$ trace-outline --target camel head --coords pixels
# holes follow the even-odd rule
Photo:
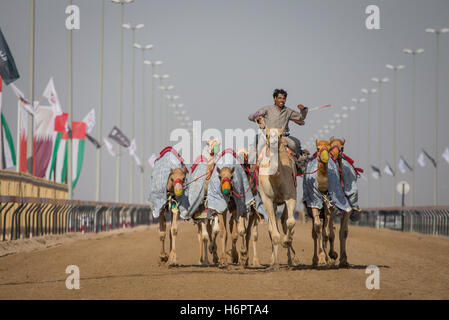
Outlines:
[[[327,163],[329,159],[329,155],[330,145],[329,141],[325,140],[316,140],[317,153],[319,161],[323,163],[327,164]]]
[[[183,188],[185,181],[186,175],[188,172],[187,168],[185,166],[182,168],[176,168],[174,169],[170,168],[170,173],[167,184],[167,191],[174,193],[177,196],[181,196],[183,193]]]
[[[340,139],[336,139],[332,136],[329,141],[330,145],[330,153],[333,158],[334,159],[338,159],[342,154],[344,150],[344,146],[345,140],[344,138]]]
[[[217,154],[220,150],[220,143],[218,139],[214,138],[206,140],[206,144],[207,152],[209,156],[213,156]]]
[[[236,168],[223,167],[221,170],[218,166],[217,169],[217,173],[218,171],[221,186],[221,190],[223,194],[227,196],[230,194],[232,187],[232,181],[234,170]]]

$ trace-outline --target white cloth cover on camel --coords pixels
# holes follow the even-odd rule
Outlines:
[[[344,185],[344,192],[349,201],[351,206],[354,207],[358,207],[358,195],[357,176],[355,170],[351,164],[346,160],[342,157],[342,170]]]
[[[168,178],[170,174],[170,169],[183,168],[183,163],[175,154],[175,149],[169,149],[164,155],[161,151],[162,156],[158,159],[155,162],[152,174],[150,180],[150,191],[148,199],[152,208],[154,218],[158,218],[161,209],[167,202],[167,196],[166,187]],[[178,208],[180,213],[180,217],[185,219],[189,205],[188,199],[186,195],[188,191],[184,189],[183,195],[173,197],[178,203]]]
[[[188,194],[188,200],[190,205],[186,214],[185,219],[190,219],[197,210],[203,201],[204,197],[204,188],[206,177],[210,175],[208,173],[206,176],[207,162],[200,162],[193,166],[192,165],[191,172],[188,176],[188,182],[189,186],[187,196]]]
[[[303,180],[303,201],[306,203],[307,207],[322,209],[323,207],[323,202],[321,194],[318,188],[317,179],[317,173],[316,171],[318,167],[318,159],[316,158],[307,162],[306,172],[309,173],[314,172],[313,174],[305,174]],[[336,163],[330,158],[328,162],[328,191],[331,201],[338,209],[349,212],[351,208],[340,183],[340,177]]]
[[[238,159],[234,155],[233,151],[226,150],[217,156],[217,161],[208,185],[208,191],[206,199],[207,203],[208,213],[207,217],[211,220],[216,212],[221,213],[227,209],[227,200],[221,191],[221,185],[219,175],[216,168],[222,169],[224,167],[234,168],[232,183],[233,190],[242,197],[238,197],[233,194],[231,195],[235,200],[238,216],[247,213],[250,209],[251,204],[255,201],[254,197],[249,187],[249,183],[245,173]],[[206,162],[200,162],[192,173],[189,178],[189,182],[201,177],[196,181],[189,185],[189,191],[188,196],[190,205],[187,216],[191,217],[201,204],[204,197],[204,184],[206,177]]]

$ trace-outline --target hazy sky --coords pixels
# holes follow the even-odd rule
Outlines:
[[[294,109],[299,102],[310,107],[331,104],[331,108],[309,114],[305,127],[290,125],[292,134],[304,142],[332,119],[334,113],[341,113],[341,107],[352,105],[351,98],[362,98],[361,88],[376,88],[371,77],[389,77],[391,81],[383,86],[382,120],[378,121],[378,94],[371,95],[371,113],[368,119],[368,103],[361,104],[361,135],[357,134],[356,111],[326,137],[344,135],[347,141],[345,150],[366,172],[372,187],[368,203],[367,182],[359,181],[362,206],[377,204],[376,183],[371,177],[370,163],[377,165],[378,133],[381,129],[382,153],[382,170],[387,160],[393,166],[393,71],[386,69],[385,64],[405,64],[406,68],[398,72],[397,93],[397,159],[402,154],[411,164],[411,56],[402,53],[403,48],[425,48],[425,53],[416,57],[416,155],[424,148],[433,156],[433,134],[435,91],[435,35],[425,33],[425,29],[449,27],[449,0],[418,1],[414,0],[365,1],[355,0],[286,1],[236,0],[137,0],[125,7],[124,22],[145,24],[144,28],[136,31],[136,42],[156,46],[145,55],[148,60],[163,60],[163,64],[157,71],[172,76],[165,84],[172,84],[191,120],[202,120],[202,128],[256,128],[246,117],[258,108],[272,103],[273,88],[283,88],[288,91],[287,105]],[[39,98],[52,75],[64,110],[68,112],[68,32],[65,26],[67,0],[36,0],[35,67],[35,100]],[[80,6],[81,28],[73,31],[73,119],[80,120],[98,104],[98,84],[101,0],[74,0],[73,4]],[[117,124],[120,44],[120,6],[105,0],[104,79],[103,137]],[[13,54],[21,76],[15,83],[28,96],[29,86],[29,0],[0,0],[0,26]],[[440,155],[448,145],[449,130],[446,123],[449,118],[449,33],[440,36],[439,101],[439,205],[449,205],[449,165]],[[86,142],[86,151],[82,173],[75,191],[75,199],[95,199],[96,151],[92,144]],[[132,55],[131,30],[124,30],[124,75],[122,129],[126,134],[130,134],[130,120]],[[424,168],[416,167],[415,205],[431,205],[433,200],[433,170],[430,164]],[[103,149],[101,201],[115,201],[115,160]],[[142,100],[141,82],[143,70],[140,51],[136,51],[136,127],[137,148],[140,156]],[[17,105],[11,89],[4,86],[3,109],[16,139]],[[392,206],[394,181],[411,181],[411,174],[398,173],[396,179],[385,175],[382,179],[382,205]],[[121,202],[129,202],[129,157],[126,153],[121,160]],[[380,30],[368,30],[365,26],[365,7],[376,4],[380,9]],[[146,65],[146,136],[150,136],[151,92],[151,68]],[[166,120],[159,121],[159,93],[155,98],[156,133]],[[134,202],[139,200],[140,174],[136,168]],[[371,162],[367,157],[367,145],[371,145]],[[371,124],[371,140],[367,134],[368,120]],[[360,139],[360,155],[357,155],[357,139]],[[151,154],[148,140],[146,158]],[[409,193],[406,198],[409,205],[411,200]]]

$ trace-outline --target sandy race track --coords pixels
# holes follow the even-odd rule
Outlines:
[[[289,269],[286,265],[286,249],[281,248],[281,270],[277,272],[267,272],[263,269],[246,269],[232,264],[227,271],[212,267],[197,267],[199,246],[193,223],[181,221],[177,244],[179,267],[173,268],[158,265],[157,260],[160,246],[156,226],[141,226],[137,228],[96,234],[45,237],[0,244],[0,299],[202,299],[404,299],[449,299],[449,238],[442,237],[350,226],[348,245],[348,260],[351,265],[348,269],[311,269],[313,246],[311,235],[311,224],[297,222],[294,237],[294,246],[302,264],[298,269]],[[261,263],[268,265],[271,251],[266,224],[259,227],[259,251]],[[380,290],[368,290],[365,285],[368,275],[364,272],[367,265],[377,265],[380,270]],[[80,271],[80,290],[70,290],[66,289],[66,269],[67,265],[77,265]]]

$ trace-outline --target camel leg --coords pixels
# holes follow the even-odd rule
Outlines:
[[[220,229],[219,224],[219,220],[218,216],[215,216],[212,224],[210,223],[207,224],[208,229],[208,233],[210,238],[209,252],[213,255],[213,260],[214,264],[217,264],[219,260],[217,253],[217,244],[216,239],[218,235]]]
[[[176,240],[178,229],[177,221],[178,213],[179,212],[174,212],[176,213],[172,213],[172,219],[170,233],[170,249],[169,262],[169,266],[175,266],[177,265],[176,258]]]
[[[238,235],[237,224],[236,214],[235,210],[231,212],[230,225],[230,229],[232,244],[230,251],[228,253],[231,257],[231,262],[237,264],[238,262],[238,253],[236,248],[236,244],[238,239]]]
[[[340,227],[339,240],[340,238],[340,261],[339,266],[341,267],[345,267],[349,266],[349,264],[347,260],[346,245],[346,240],[348,236],[348,221],[351,214],[351,212],[344,212],[341,220]]]
[[[207,226],[210,222],[206,219],[202,219],[201,224],[201,238],[202,244],[203,258],[202,265],[205,266],[209,265],[208,257],[207,242],[208,244],[209,235],[207,230],[208,226]]]
[[[329,258],[327,252],[327,247],[329,240],[329,236],[330,232],[329,228],[330,212],[329,208],[325,205],[324,208],[324,216],[322,228],[322,235],[323,249],[325,256],[326,262],[329,263]]]
[[[284,247],[287,247],[288,265],[291,266],[298,266],[299,264],[298,258],[296,257],[295,252],[293,248],[293,241],[294,229],[296,222],[294,218],[294,211],[296,204],[296,199],[290,199],[286,200],[286,204],[284,208],[283,217],[283,227],[285,235],[284,237],[283,244]]]
[[[247,241],[246,240],[246,228],[247,230],[246,222],[247,218],[243,215],[239,217],[238,222],[238,233],[241,238],[240,259],[240,264],[245,267],[248,265],[248,251],[246,245]]]
[[[226,249],[227,239],[226,221],[227,211],[225,211],[221,214],[218,214],[220,232],[221,244],[221,252],[219,260],[219,267],[222,268],[227,267]]]
[[[165,247],[166,227],[166,222],[164,212],[162,209],[159,216],[159,233],[161,244],[161,250],[159,258],[159,265],[163,264],[168,261],[168,256],[165,251]]]
[[[201,235],[202,233],[202,226],[200,221],[198,222],[197,223],[197,231],[199,243],[199,258],[199,265],[202,265],[204,260],[203,257],[203,243]]]
[[[329,257],[333,260],[332,263],[333,265],[338,257],[338,253],[335,251],[334,247],[335,243],[335,228],[334,224],[333,211],[335,208],[332,208],[332,209],[329,222],[329,245],[330,243]]]
[[[276,212],[277,206],[275,206],[271,199],[266,196],[264,192],[260,192],[261,197],[266,209],[268,214],[269,224],[269,230],[272,242],[272,260],[271,269],[275,271],[279,270],[279,252],[280,234],[277,227],[276,220]]]
[[[313,262],[312,264],[314,267],[327,264],[326,263],[325,258],[325,253],[323,252],[322,239],[322,224],[319,215],[319,209],[315,208],[312,208],[313,220],[312,232],[312,236],[314,240],[314,251]]]
[[[255,267],[260,267],[261,265],[258,257],[257,250],[256,246],[258,238],[258,224],[259,218],[257,213],[252,209],[252,213],[249,218],[247,230],[246,240],[246,244],[248,252],[249,252],[249,243],[251,239],[252,241],[253,250],[253,254],[252,265]]]

